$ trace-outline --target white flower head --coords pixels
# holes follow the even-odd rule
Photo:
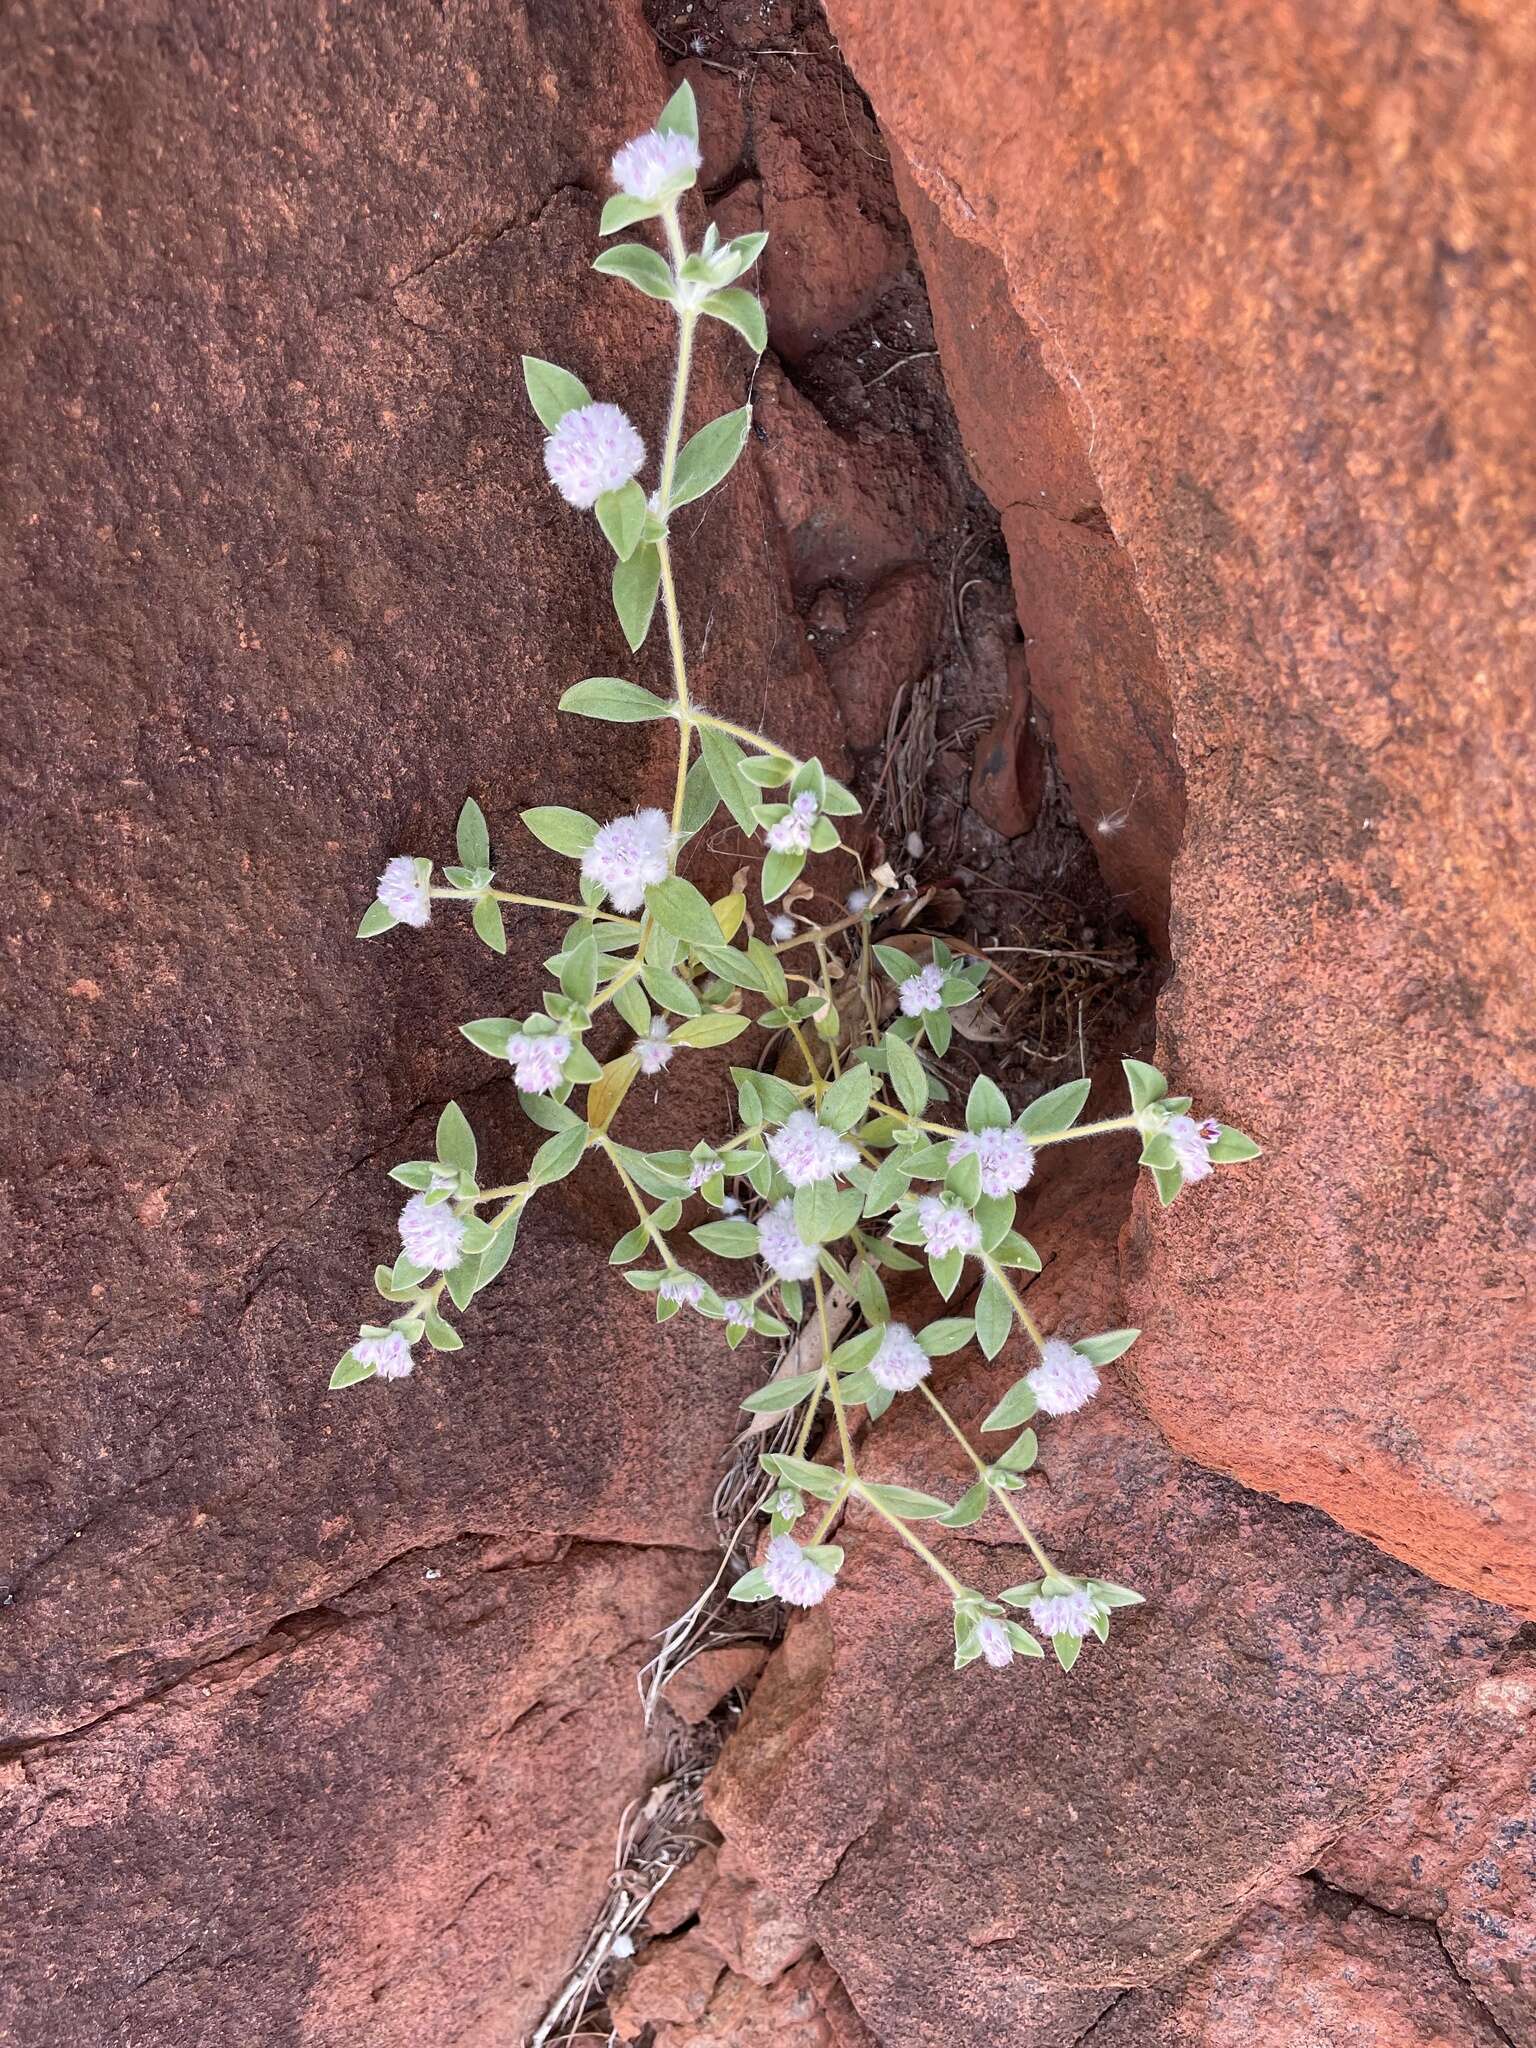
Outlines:
[[[416,858],[402,854],[389,860],[379,879],[377,898],[399,922],[418,929],[429,924],[431,913],[428,880],[419,873]]]
[[[890,1392],[910,1391],[931,1372],[931,1361],[908,1325],[894,1321],[887,1328],[879,1348],[870,1362],[869,1369],[878,1385]]]
[[[916,974],[909,976],[898,985],[898,999],[902,1014],[913,1017],[940,1009],[943,1005],[942,996],[943,972],[935,963],[931,962]]]
[[[797,928],[794,919],[785,913],[773,917],[770,929],[771,940],[776,944],[785,943],[794,938]]]
[[[846,899],[846,907],[850,915],[861,918],[874,900],[874,892],[868,888],[860,887],[851,891]]]
[[[810,850],[811,828],[808,822],[792,810],[767,828],[766,841],[771,851],[782,853],[804,853]]]
[[[643,907],[645,888],[667,878],[672,847],[671,821],[660,808],[649,807],[634,814],[623,816],[601,827],[581,859],[581,874],[601,884],[612,907],[624,915]]]
[[[976,1133],[967,1132],[952,1143],[948,1154],[951,1165],[972,1154],[979,1160],[982,1192],[989,1197],[1000,1197],[1021,1190],[1031,1178],[1035,1163],[1035,1150],[1020,1132],[1012,1126],[987,1127]]]
[[[1042,1634],[1049,1637],[1061,1635],[1081,1638],[1089,1632],[1094,1618],[1094,1606],[1091,1595],[1079,1588],[1066,1595],[1038,1596],[1029,1602],[1028,1611],[1031,1619]]]
[[[444,1272],[450,1271],[458,1264],[466,1225],[448,1202],[428,1203],[425,1193],[418,1193],[408,1201],[399,1218],[399,1232],[406,1255],[414,1265]]]
[[[660,1299],[678,1302],[686,1306],[696,1306],[703,1296],[703,1283],[692,1275],[679,1272],[670,1275],[662,1281],[657,1290]]]
[[[612,158],[611,173],[615,184],[628,196],[651,202],[688,188],[703,163],[698,145],[688,134],[651,130],[625,144]]]
[[[590,509],[601,495],[621,488],[633,478],[645,460],[644,442],[626,414],[617,406],[601,401],[567,411],[544,443],[544,461],[548,475],[566,501],[579,509]]]
[[[717,1157],[711,1155],[692,1163],[689,1175],[689,1189],[694,1192],[699,1191],[707,1181],[724,1172],[723,1162]]]
[[[762,1568],[769,1585],[778,1598],[790,1605],[809,1607],[820,1603],[835,1584],[834,1574],[810,1559],[790,1535],[782,1532],[770,1539]]]
[[[1100,1384],[1099,1375],[1091,1360],[1064,1339],[1051,1336],[1042,1347],[1040,1363],[1025,1376],[1041,1410],[1051,1416],[1064,1416],[1081,1408],[1097,1393]]]
[[[659,1074],[668,1066],[677,1048],[669,1042],[667,1024],[661,1019],[653,1016],[645,1034],[635,1040],[633,1049],[639,1062],[640,1071],[647,1076]]]
[[[1208,1149],[1220,1134],[1220,1125],[1213,1121],[1198,1123],[1187,1115],[1178,1114],[1168,1118],[1163,1128],[1172,1143],[1178,1165],[1186,1182],[1196,1182],[1210,1175],[1213,1170]]]
[[[976,1639],[982,1655],[988,1665],[996,1669],[1006,1668],[1014,1659],[1014,1648],[1003,1622],[993,1616],[981,1615],[976,1622]]]
[[[721,1302],[722,1316],[728,1326],[742,1328],[750,1327],[753,1319],[751,1309],[737,1298],[731,1298]]]
[[[973,1254],[981,1245],[981,1229],[975,1218],[964,1208],[947,1206],[938,1196],[925,1196],[917,1203],[917,1213],[926,1248],[932,1256],[939,1257],[956,1250]]]
[[[401,1379],[411,1375],[414,1363],[410,1347],[399,1332],[391,1331],[382,1337],[360,1337],[352,1346],[353,1356],[363,1364],[373,1366],[377,1378],[387,1380]]]
[[[722,1214],[729,1216],[740,1212],[743,1206],[740,1198],[732,1194],[726,1194],[721,1197],[719,1205]]]
[[[767,1504],[765,1512],[791,1522],[797,1520],[804,1511],[804,1504],[798,1493],[792,1487],[784,1486],[779,1489]]]
[[[507,1057],[513,1066],[515,1086],[522,1092],[530,1094],[549,1093],[559,1086],[563,1078],[564,1065],[571,1052],[571,1040],[563,1033],[535,1035],[518,1032],[509,1039]]]
[[[819,1122],[809,1110],[796,1110],[767,1142],[767,1149],[776,1166],[796,1188],[811,1185],[846,1172],[858,1162],[858,1150],[836,1132]]]
[[[759,1245],[762,1258],[781,1280],[803,1281],[811,1277],[817,1266],[817,1248],[803,1243],[794,1220],[792,1198],[785,1197],[758,1218]]]

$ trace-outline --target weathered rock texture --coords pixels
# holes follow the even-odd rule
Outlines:
[[[486,803],[504,874],[559,895],[571,871],[515,826],[518,806],[562,799],[610,813],[668,785],[664,738],[555,718],[559,690],[586,671],[661,676],[659,647],[634,664],[610,614],[603,542],[547,488],[516,362],[522,348],[562,360],[658,432],[670,330],[658,307],[589,273],[609,149],[651,119],[668,89],[638,4],[167,8],[131,0],[110,10],[13,9],[0,36],[6,341],[0,384],[16,577],[6,604],[8,1246],[0,1708],[7,1890],[43,1915],[4,1974],[9,2039],[181,2043],[204,2033],[277,2044],[508,2037],[553,1989],[602,1890],[616,1817],[654,1759],[635,1726],[638,1643],[696,1591],[718,1459],[757,1367],[689,1317],[657,1330],[630,1289],[592,1281],[622,1223],[623,1195],[584,1173],[533,1207],[514,1266],[468,1321],[466,1350],[397,1387],[324,1392],[394,1231],[389,1162],[421,1151],[442,1101],[464,1099],[499,1178],[512,1178],[536,1140],[500,1074],[456,1033],[459,1019],[531,1007],[552,927],[520,915],[502,963],[451,917],[362,946],[350,935],[387,855],[448,852],[464,792]],[[836,717],[791,614],[778,534],[751,458],[682,552],[683,597],[699,641],[714,592],[732,601],[697,670],[704,699],[755,718],[770,695],[790,743],[836,750]],[[751,359],[722,328],[705,350],[695,418],[741,402]],[[438,1544],[457,1560],[481,1538],[500,1544],[507,1570],[399,1592]],[[713,1061],[667,1085],[704,1128],[727,1108]]]
[[[1445,1710],[1483,1674],[1517,1627],[1515,1616],[1437,1586],[1311,1510],[1278,1503],[1177,1457],[1116,1388],[1075,1419],[1045,1426],[1040,1467],[1019,1501],[1050,1553],[1066,1567],[1135,1585],[1149,1604],[1118,1621],[1106,1650],[1091,1644],[1069,1679],[1044,1663],[954,1676],[943,1593],[905,1550],[855,1514],[836,1598],[791,1626],[715,1776],[711,1811],[738,1866],[807,1924],[884,2048],[979,2048],[1000,2038],[1050,2048],[1075,2040],[1126,1986],[1154,1986],[1222,1940],[1250,1904],[1386,1798],[1436,1737]],[[1027,1227],[1046,1261],[1028,1296],[1045,1329],[1100,1330],[1121,1321],[1112,1261],[1125,1184],[1086,1149],[1053,1159]],[[956,1497],[969,1470],[926,1413],[898,1406],[871,1437],[860,1469]],[[937,1546],[963,1581],[990,1591],[1032,1575],[1026,1551],[989,1516],[977,1535]],[[961,1354],[938,1380],[943,1398],[972,1430],[1026,1362],[1010,1346],[990,1367]]]
[[[1529,1264],[1533,1219],[1532,899],[1531,652],[1536,599],[1536,448],[1515,427],[1536,400],[1529,248],[1536,52],[1527,18],[1497,9],[1407,5],[1088,6],[1076,0],[940,0],[920,8],[831,0],[830,19],[913,179],[951,233],[980,249],[947,320],[960,400],[1003,446],[1016,438],[995,393],[1025,392],[1018,455],[993,458],[1000,500],[1039,505],[1010,526],[1025,621],[1045,614],[1042,689],[1094,691],[1057,732],[1124,715],[1123,693],[1099,693],[1108,630],[1154,722],[1144,611],[1168,689],[1189,814],[1172,893],[1176,974],[1161,1011],[1161,1044],[1185,1088],[1262,1139],[1265,1165],[1162,1218],[1142,1208],[1128,1248],[1140,1392],[1179,1448],[1282,1497],[1308,1501],[1440,1578],[1536,1612],[1536,1419]],[[1019,324],[979,326],[991,350],[971,357],[966,309],[1002,279]],[[1108,532],[1073,526],[1084,493]]]

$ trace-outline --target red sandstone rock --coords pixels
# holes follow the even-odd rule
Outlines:
[[[989,826],[1007,838],[1028,832],[1038,814],[1044,782],[1044,753],[1032,726],[1029,670],[1024,647],[1010,647],[1007,660],[1008,694],[994,724],[977,740],[969,788],[970,804]]]
[[[1162,1046],[1184,1089],[1264,1142],[1263,1165],[1163,1217],[1143,1207],[1127,1250],[1140,1392],[1180,1448],[1286,1498],[1305,1500],[1443,1579],[1536,1612],[1536,1444],[1530,1254],[1536,1199],[1530,982],[1531,688],[1536,447],[1510,427],[1533,410],[1536,331],[1523,249],[1535,199],[1528,136],[1536,57],[1527,25],[1495,10],[1295,3],[1248,10],[956,0],[897,10],[879,0],[831,0],[831,21],[884,126],[953,233],[989,249],[1072,417],[1167,672],[1190,809],[1173,901],[1177,975],[1162,1003]]]
[[[1517,1650],[1467,1693],[1431,1751],[1418,1763],[1381,1812],[1329,1847],[1317,1868],[1328,1884],[1392,1913],[1433,1921],[1458,1972],[1514,2043],[1536,2042],[1536,1656]]]
[[[608,1878],[620,1814],[661,1765],[661,1742],[634,1713],[635,1677],[655,1631],[697,1586],[688,1555],[579,1545],[557,1565],[487,1566],[488,1545],[468,1540],[416,1553],[310,1617],[287,1622],[257,1645],[82,1733],[27,1750],[0,1791],[0,1846],[8,1900],[0,1946],[0,2036],[32,2048],[127,2040],[146,2048],[288,2039],[309,2048],[409,2048],[449,2039],[484,2048],[533,2027],[580,1944]]]
[[[758,1884],[728,1843],[716,1856],[711,1882],[700,1903],[700,1932],[736,1975],[767,1986],[805,1955],[813,1941],[802,1914],[784,1905],[775,1892]]]
[[[929,570],[916,565],[896,571],[872,592],[858,615],[857,628],[829,652],[827,678],[842,712],[849,744],[858,749],[884,748],[892,710],[903,688],[920,682],[934,656],[941,619],[942,592]]]
[[[637,2039],[645,2027],[697,2021],[704,2013],[723,1967],[720,1957],[694,1932],[652,1945],[645,1950],[611,2008],[615,2029],[626,2042]]]
[[[1330,1895],[1303,1880],[1287,1882],[1250,1914],[1227,1942],[1164,1989],[1133,1993],[1117,2003],[1086,2039],[1094,2048],[1299,2048],[1497,2048],[1502,2038],[1454,1976],[1427,1927],[1395,1919]]]
[[[666,1684],[662,1697],[687,1725],[695,1725],[706,1719],[734,1687],[750,1684],[760,1670],[769,1651],[765,1643],[737,1643],[705,1651],[690,1659]]]
[[[874,2037],[860,2022],[835,1974],[819,1958],[808,1958],[765,1987],[729,1973],[720,1980],[706,2013],[698,2020],[663,2029],[657,2035],[655,2048],[880,2048]]]
[[[1321,1846],[1384,1795],[1432,1740],[1444,1709],[1485,1671],[1515,1618],[1430,1583],[1312,1511],[1282,1505],[1173,1457],[1115,1386],[1107,1390],[1078,1418],[1043,1427],[1040,1466],[1019,1502],[1054,1557],[1143,1590],[1149,1604],[1118,1620],[1107,1650],[1091,1644],[1069,1678],[1047,1662],[953,1674],[947,1608],[930,1575],[857,1511],[841,1529],[848,1559],[828,1603],[792,1623],[713,1779],[710,1809],[737,1864],[805,1921],[884,2048],[977,2048],[1001,2039],[1047,2048],[1073,2040],[1125,1985],[1152,1985],[1224,1937],[1253,1895],[1314,1860]],[[1120,1322],[1111,1254],[1131,1157],[1098,1163],[1087,1145],[1051,1157],[1026,1226],[1046,1262],[1028,1297],[1047,1330],[1094,1331]],[[956,1497],[968,1479],[958,1448],[899,1402],[860,1449],[860,1470]],[[1029,1574],[1023,1548],[990,1516],[974,1536],[937,1542],[961,1578],[991,1592]],[[972,1430],[1026,1362],[1011,1345],[990,1368],[963,1353],[936,1372],[940,1393]]]

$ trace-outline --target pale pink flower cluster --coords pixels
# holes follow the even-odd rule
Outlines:
[[[353,1355],[363,1364],[373,1366],[377,1378],[391,1380],[410,1376],[414,1363],[410,1347],[399,1332],[393,1331],[378,1338],[360,1337],[352,1346]]]
[[[406,1255],[414,1265],[432,1270],[450,1271],[458,1264],[466,1225],[448,1202],[428,1203],[425,1193],[418,1193],[407,1202],[399,1219],[399,1232]]]
[[[894,1321],[887,1328],[879,1348],[870,1362],[869,1370],[878,1385],[890,1392],[904,1392],[914,1388],[931,1372],[931,1362],[908,1325]]]
[[[753,1319],[751,1309],[737,1298],[730,1298],[722,1303],[722,1315],[728,1326],[742,1328],[750,1326]]]
[[[723,1173],[723,1163],[718,1157],[710,1156],[693,1163],[689,1176],[689,1190],[696,1192],[700,1190],[708,1180]]]
[[[1008,1666],[1013,1660],[1015,1652],[1004,1623],[995,1617],[983,1614],[976,1623],[976,1636],[983,1658],[990,1667],[999,1669]]]
[[[668,1041],[667,1026],[662,1019],[653,1018],[645,1034],[635,1040],[634,1049],[642,1073],[650,1077],[661,1073],[671,1061],[677,1048]]]
[[[784,853],[804,853],[810,850],[812,830],[820,810],[814,792],[804,791],[793,798],[788,812],[767,830],[767,844],[772,851]]]
[[[806,1245],[801,1238],[794,1220],[792,1199],[785,1197],[758,1218],[759,1246],[762,1258],[780,1279],[798,1281],[809,1279],[817,1268],[817,1247]]]
[[[1028,1611],[1031,1619],[1042,1634],[1051,1637],[1061,1635],[1082,1638],[1092,1627],[1094,1608],[1091,1597],[1083,1589],[1074,1589],[1070,1594],[1055,1596],[1038,1596],[1029,1602]]]
[[[650,202],[687,182],[700,168],[703,160],[697,143],[685,134],[652,130],[628,142],[614,156],[610,165],[614,183],[629,196]]]
[[[562,1082],[564,1065],[571,1051],[571,1040],[563,1033],[534,1035],[519,1032],[509,1039],[507,1055],[513,1066],[515,1086],[523,1093],[541,1094],[553,1091]]]
[[[968,1132],[954,1141],[949,1150],[949,1162],[954,1165],[966,1156],[975,1155],[979,1161],[982,1193],[991,1197],[999,1197],[1021,1190],[1031,1178],[1035,1163],[1035,1151],[1021,1132],[1012,1126],[990,1127],[974,1133]]]
[[[1220,1135],[1221,1125],[1213,1119],[1198,1123],[1187,1115],[1175,1115],[1167,1119],[1164,1129],[1172,1144],[1178,1165],[1186,1182],[1196,1182],[1210,1175],[1213,1169],[1208,1150]]]
[[[956,1250],[972,1254],[980,1248],[981,1229],[975,1218],[966,1209],[948,1206],[936,1195],[921,1198],[917,1205],[918,1220],[923,1232],[925,1247],[936,1258]]]
[[[703,1283],[691,1275],[679,1273],[663,1279],[657,1291],[662,1300],[675,1301],[687,1306],[696,1306],[703,1296]]]
[[[642,908],[645,889],[667,878],[672,846],[671,826],[667,815],[660,808],[650,807],[619,818],[600,828],[581,859],[581,873],[602,886],[611,905],[623,914]]]
[[[778,1598],[789,1604],[801,1607],[810,1607],[820,1603],[835,1584],[834,1575],[810,1559],[790,1535],[781,1533],[771,1538],[767,1548],[763,1568],[769,1586]]]
[[[427,925],[431,915],[428,881],[419,876],[416,859],[402,854],[391,859],[380,876],[377,893],[378,899],[399,922],[418,929]]]
[[[1101,1382],[1092,1361],[1061,1337],[1050,1337],[1043,1346],[1039,1365],[1025,1376],[1042,1412],[1057,1417],[1075,1412],[1096,1394]]]
[[[858,1162],[858,1151],[838,1133],[823,1124],[807,1109],[792,1112],[780,1130],[767,1140],[767,1149],[776,1166],[796,1188],[811,1185],[847,1172]]]
[[[916,974],[908,977],[898,985],[898,1001],[903,1014],[912,1018],[942,1008],[943,971],[935,964],[931,962]]]
[[[597,402],[572,409],[563,416],[544,443],[544,461],[548,475],[566,501],[578,509],[589,509],[606,493],[620,489],[634,477],[645,460],[645,447],[640,435],[621,408],[609,403]]]

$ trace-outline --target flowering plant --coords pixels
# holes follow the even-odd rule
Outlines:
[[[594,265],[674,308],[679,342],[655,488],[640,485],[646,449],[632,421],[554,363],[524,358],[527,393],[546,431],[545,469],[570,505],[593,512],[614,553],[612,602],[632,650],[644,644],[660,599],[674,688],[667,700],[622,678],[586,678],[564,692],[561,709],[597,721],[674,721],[678,744],[673,803],[600,823],[579,810],[547,805],[521,813],[530,834],[577,865],[576,901],[549,900],[497,886],[486,819],[472,799],[458,817],[456,865],[401,854],[387,863],[359,936],[428,923],[436,903],[464,904],[483,943],[504,953],[506,904],[568,919],[539,1013],[479,1019],[460,1028],[486,1056],[509,1063],[523,1110],[547,1135],[519,1182],[481,1186],[476,1138],[457,1104],[442,1111],[434,1157],[396,1165],[392,1177],[411,1192],[399,1219],[401,1254],[374,1277],[393,1318],[363,1326],[330,1379],[333,1388],[409,1375],[421,1340],[439,1353],[462,1347],[453,1321],[508,1263],[527,1204],[594,1156],[619,1180],[636,1219],[610,1255],[663,1321],[686,1310],[718,1323],[733,1350],[749,1333],[784,1340],[805,1320],[786,1362],[810,1355],[809,1370],[779,1372],[742,1404],[757,1417],[801,1413],[787,1450],[764,1452],[768,1538],[762,1563],[735,1583],[734,1598],[816,1605],[834,1585],[844,1552],[828,1538],[852,1501],[883,1518],[940,1579],[953,1611],[957,1666],[1043,1656],[1043,1637],[1065,1669],[1136,1592],[1056,1566],[1021,1517],[1014,1499],[1038,1453],[1034,1420],[1079,1410],[1138,1332],[1046,1333],[1012,1277],[1041,1267],[1014,1214],[1044,1148],[1098,1134],[1135,1133],[1162,1200],[1259,1148],[1235,1129],[1195,1120],[1155,1067],[1128,1060],[1129,1112],[1085,1125],[1086,1079],[1055,1088],[1017,1113],[990,1079],[975,1080],[957,1124],[935,1118],[949,1094],[933,1063],[950,1047],[953,1012],[977,1001],[988,967],[935,941],[924,960],[873,936],[893,875],[879,868],[830,924],[795,914],[806,860],[847,848],[840,832],[859,804],[822,766],[710,711],[691,694],[670,553],[672,516],[725,479],[746,442],[749,406],[683,434],[698,321],[721,320],[761,353],[767,339],[760,302],[737,284],[765,245],[760,233],[686,246],[678,206],[700,166],[694,95],[684,84],[651,131],[618,151],[601,234],[657,219],[667,255],[634,241],[607,248]],[[791,1072],[733,1067],[740,1122],[727,1136],[649,1152],[623,1143],[615,1121],[636,1078],[661,1076],[679,1053],[731,1043],[755,1024],[793,1045]],[[873,1421],[903,1396],[921,1399],[963,1447],[976,1478],[957,1502],[862,1476],[855,1447],[855,1412]],[[974,1342],[993,1359],[1019,1326],[1037,1358],[980,1425],[1005,1446],[978,1452],[931,1386],[931,1361]],[[1037,1579],[987,1595],[960,1582],[914,1526],[969,1527],[994,1507],[1008,1518],[1038,1567]],[[739,887],[711,902],[682,871],[690,844],[723,805],[743,834],[762,840],[759,919]],[[969,1273],[980,1281],[973,1310],[913,1328],[893,1315],[884,1277],[923,1265],[947,1303]],[[679,1233],[692,1209],[687,1241],[750,1272],[729,1298],[692,1269]],[[830,1406],[838,1462],[814,1459],[812,1436],[824,1403]],[[628,1028],[628,1044],[612,1049],[605,1010]]]

